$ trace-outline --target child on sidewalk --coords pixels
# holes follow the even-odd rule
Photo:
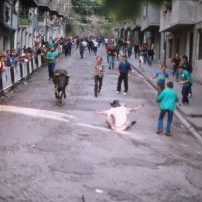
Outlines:
[[[162,67],[161,68],[159,72],[157,72],[155,76],[151,78],[152,82],[155,78],[157,81],[158,94],[160,94],[165,88],[165,80],[168,79],[169,79],[169,73],[167,72],[166,71],[167,66],[164,64],[160,66]]]

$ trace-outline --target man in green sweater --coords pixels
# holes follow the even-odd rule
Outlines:
[[[47,54],[48,64],[49,80],[50,80],[54,78],[54,74],[56,63],[56,57],[57,59],[59,55],[54,50],[54,48],[51,48],[51,52],[50,50]]]
[[[157,98],[157,102],[160,103],[160,113],[158,121],[158,125],[157,134],[161,134],[163,131],[163,120],[166,113],[167,113],[168,118],[167,119],[167,124],[166,131],[165,135],[170,136],[171,134],[171,128],[173,117],[174,111],[176,108],[176,104],[179,100],[178,96],[176,92],[173,88],[173,82],[169,81],[167,84],[167,88],[161,92],[161,93]]]

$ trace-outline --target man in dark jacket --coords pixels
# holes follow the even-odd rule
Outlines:
[[[128,78],[129,72],[130,74],[132,70],[131,67],[130,63],[127,60],[127,56],[125,55],[122,56],[122,61],[119,65],[118,70],[119,75],[118,80],[117,89],[116,93],[120,93],[121,89],[121,85],[123,80],[124,82],[124,87],[125,89],[123,94],[126,95],[128,91]]]

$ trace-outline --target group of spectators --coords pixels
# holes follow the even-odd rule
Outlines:
[[[4,70],[5,66],[9,67],[14,66],[21,62],[27,62],[31,60],[33,55],[33,50],[30,48],[26,48],[24,49],[22,54],[17,53],[16,50],[12,49],[6,51],[6,54],[0,53],[0,72],[1,74]]]
[[[189,63],[188,58],[186,55],[183,55],[181,58],[177,52],[175,56],[172,60],[173,68],[173,72],[172,72],[174,79],[175,77],[177,82],[178,80],[180,85],[181,83],[182,87],[182,104],[184,105],[189,104],[189,97],[193,96],[192,95],[192,83],[193,83],[191,74],[193,69],[191,64]]]
[[[156,79],[157,87],[158,91],[157,102],[160,103],[160,113],[158,121],[157,130],[157,134],[161,134],[163,131],[163,119],[167,113],[168,118],[167,121],[167,125],[165,134],[169,136],[171,133],[171,128],[173,117],[173,113],[175,109],[175,106],[179,99],[177,92],[174,89],[174,84],[172,80],[175,79],[182,88],[181,92],[182,98],[180,105],[185,105],[189,104],[189,99],[192,95],[192,86],[193,82],[191,74],[192,72],[192,65],[190,64],[186,55],[180,57],[177,53],[174,58],[171,60],[172,64],[172,71],[171,73],[167,71],[167,64],[161,64],[160,69],[151,79]],[[125,89],[124,94],[126,95],[128,88],[128,76],[131,70],[130,66],[127,61],[127,57],[130,58],[133,50],[134,52],[135,58],[139,60],[139,63],[145,64],[146,63],[150,66],[154,60],[154,44],[142,44],[140,46],[133,41],[125,41],[121,39],[107,39],[106,37],[105,42],[106,51],[107,55],[108,69],[114,69],[114,61],[116,57],[119,58],[119,55],[122,55],[123,61],[119,65],[118,69],[119,71],[119,75],[117,87],[117,93],[120,93],[122,79],[124,82],[124,87]],[[108,114],[103,112],[97,114]],[[118,109],[120,106],[116,106],[118,111]],[[168,82],[165,81],[168,80]],[[115,111],[117,110],[113,109]]]
[[[109,69],[114,69],[114,64],[115,58],[119,58],[120,55],[127,55],[128,58],[130,58],[134,52],[135,59],[139,59],[140,66],[141,65],[146,63],[151,66],[154,60],[154,44],[150,44],[144,43],[140,45],[133,40],[125,40],[121,38],[116,39],[112,38],[108,39],[109,38],[105,38],[105,42],[107,55],[107,61],[109,65]]]

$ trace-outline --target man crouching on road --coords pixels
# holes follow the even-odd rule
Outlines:
[[[137,122],[135,121],[130,122],[127,117],[127,115],[131,112],[137,111],[140,106],[139,106],[132,108],[128,108],[125,106],[120,104],[119,100],[114,100],[111,104],[110,102],[111,108],[108,110],[104,111],[96,112],[96,114],[101,115],[106,115],[107,117],[106,123],[109,128],[116,131],[124,131],[128,129]],[[142,104],[141,106],[143,106]]]

